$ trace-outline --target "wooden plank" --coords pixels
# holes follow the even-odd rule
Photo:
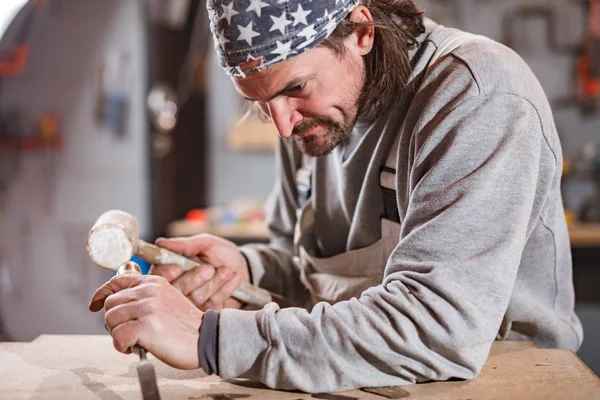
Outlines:
[[[58,398],[67,400],[76,399],[140,399],[141,395],[135,368],[137,361],[135,356],[119,354],[112,346],[112,339],[108,336],[75,336],[43,335],[31,343],[0,343],[0,398],[12,400]],[[478,399],[581,399],[591,400],[600,399],[600,380],[569,350],[541,350],[526,342],[496,342],[493,347],[489,359],[479,376],[471,381],[436,382],[404,387],[411,400],[437,399],[441,400]],[[361,391],[354,391],[331,395],[316,396],[295,392],[272,391],[259,384],[245,380],[222,380],[214,376],[207,377],[201,371],[180,371],[169,367],[156,359],[152,359],[163,398],[192,399],[288,399],[292,400],[322,398],[338,400],[359,399],[385,399],[381,396]]]

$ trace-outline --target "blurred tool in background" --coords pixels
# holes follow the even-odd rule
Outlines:
[[[588,33],[583,44],[577,64],[578,98],[578,102],[581,109],[584,114],[592,114],[596,112],[598,107],[598,100],[600,96],[600,28],[598,21],[598,0],[587,0],[588,6],[589,24]]]
[[[130,105],[132,76],[130,56],[127,52],[121,51],[111,51],[105,57],[103,64],[98,72],[96,86],[96,108],[95,112],[96,122],[101,126],[103,126],[116,136],[122,138],[127,130],[128,114]]]
[[[189,236],[206,233],[226,238],[240,245],[251,242],[260,242],[265,243],[269,241],[269,235],[265,219],[265,199],[240,199],[229,204],[202,209],[193,209],[188,212],[184,219],[170,223],[167,228],[167,235],[175,237]]]

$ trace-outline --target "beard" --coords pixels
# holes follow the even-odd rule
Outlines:
[[[348,139],[360,114],[360,110],[359,101],[356,101],[354,107],[347,107],[341,110],[343,118],[343,122],[339,123],[327,117],[315,117],[294,127],[292,133],[292,137],[296,147],[304,154],[311,157],[322,157],[328,155],[337,147]],[[322,133],[314,134],[304,137],[298,136],[309,131],[319,125],[322,129]],[[365,91],[364,85],[360,91],[359,100],[362,98]]]
[[[302,153],[311,157],[322,157],[329,154],[349,137],[354,125],[354,121],[350,124],[340,124],[327,117],[316,117],[295,127],[293,131],[293,140],[296,146]],[[321,133],[303,137],[297,136],[309,131],[313,128],[320,125],[322,129]]]

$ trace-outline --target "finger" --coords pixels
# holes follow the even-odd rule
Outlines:
[[[144,299],[142,300],[121,304],[107,311],[105,317],[105,324],[109,334],[116,327],[130,321],[139,319],[149,314],[153,311],[152,302],[150,299]]]
[[[127,288],[132,288],[138,286],[146,277],[139,275],[128,274],[126,275],[118,275],[114,277],[98,289],[96,291],[93,296],[88,307],[90,311],[95,312],[99,311],[104,307],[104,303],[107,297],[120,291]]]
[[[209,265],[203,265],[194,269],[184,274],[171,283],[173,286],[178,289],[186,296],[195,290],[201,287],[215,276],[216,270],[215,268]]]
[[[113,345],[119,352],[127,354],[131,352],[131,348],[137,344],[139,340],[142,328],[142,324],[137,320],[132,320],[117,326],[113,328],[111,334],[113,338]]]
[[[239,309],[242,307],[243,303],[240,302],[234,298],[229,298],[229,299],[225,301],[223,308],[226,309]]]
[[[226,268],[219,268],[216,273],[214,278],[210,280],[203,286],[191,292],[188,297],[197,308],[203,309],[203,305],[229,281],[233,275],[233,273],[230,269]]]
[[[184,270],[181,266],[177,265],[162,265],[160,266],[152,265],[151,270],[150,268],[149,274],[155,276],[160,276],[166,279],[170,284],[176,279],[181,276]]]
[[[198,255],[205,252],[216,243],[217,237],[207,234],[201,234],[191,237],[169,238],[158,238],[155,243],[158,246],[189,257]]]
[[[123,290],[107,297],[104,303],[104,308],[106,312],[117,306],[123,304],[133,301],[142,300],[154,296],[158,293],[160,284],[157,282],[146,282],[136,287]],[[168,284],[165,281],[164,284]]]
[[[226,308],[226,303],[232,296],[235,290],[240,286],[241,282],[241,276],[238,274],[234,274],[231,279],[222,286],[219,291],[214,294],[205,304],[206,307],[212,309],[216,311],[220,311],[224,308]]]

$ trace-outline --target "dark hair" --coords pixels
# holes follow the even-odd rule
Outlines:
[[[411,0],[361,0],[361,5],[365,6],[372,13],[373,23],[357,23],[351,22],[347,19],[340,23],[334,31],[321,45],[331,48],[336,54],[344,56],[345,50],[344,39],[366,27],[375,26],[375,35],[373,49],[364,57],[365,67],[365,80],[366,84],[359,102],[359,114],[366,119],[373,119],[390,110],[393,105],[397,103],[406,85],[411,72],[411,66],[408,51],[417,45],[417,37],[425,31],[423,19],[423,11],[417,8]]]

